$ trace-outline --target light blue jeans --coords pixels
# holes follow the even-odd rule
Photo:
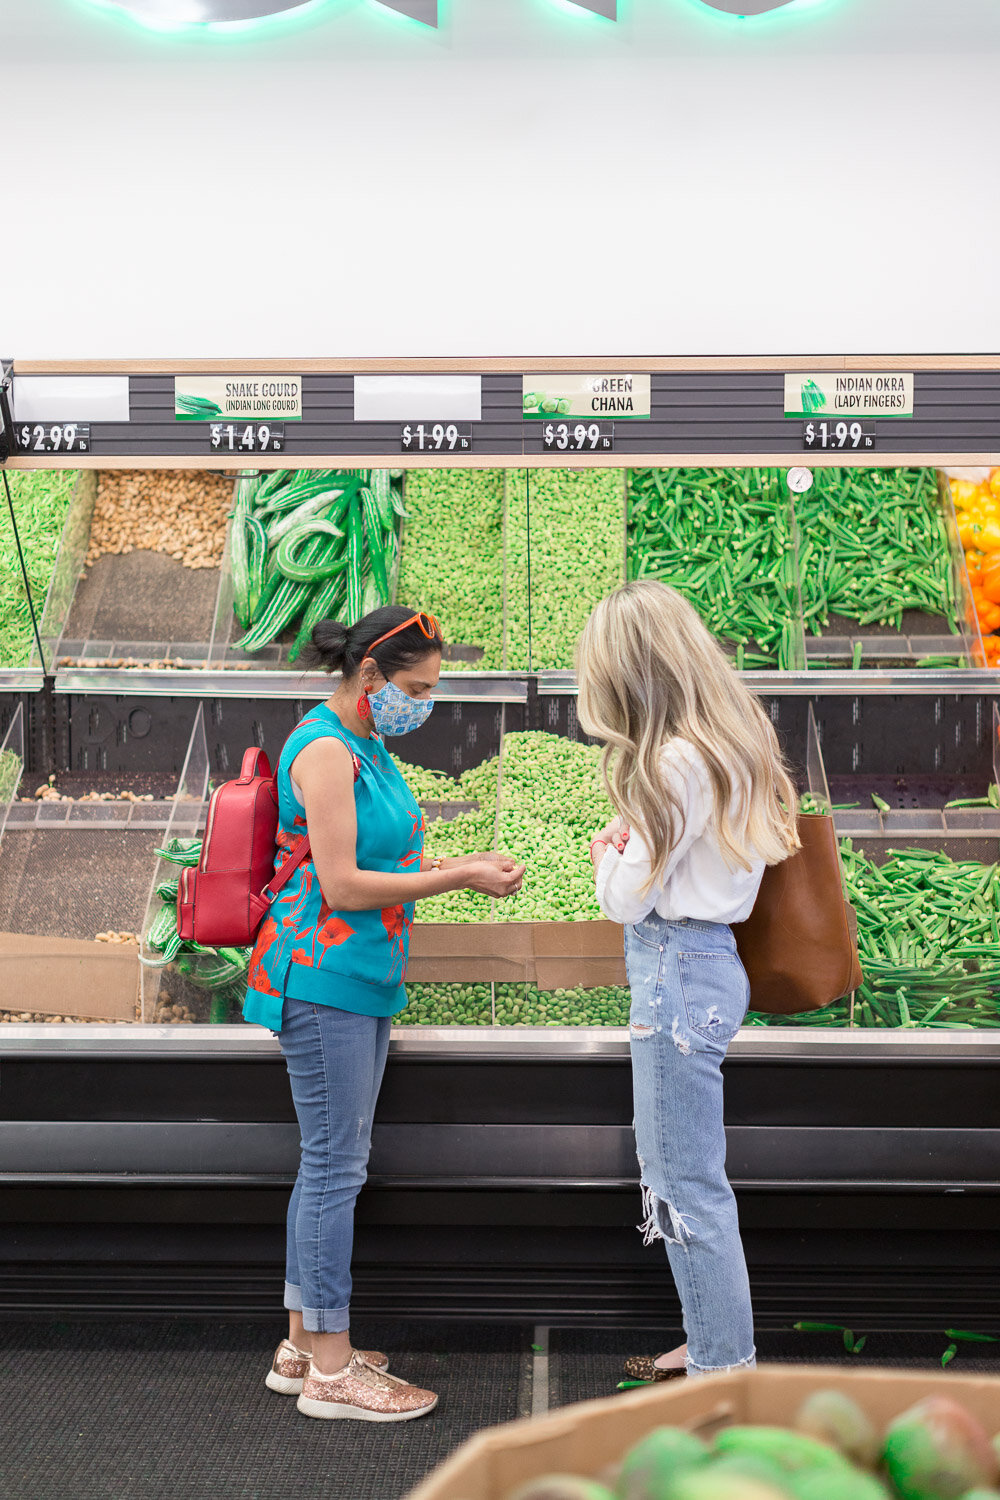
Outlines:
[[[386,1062],[392,1018],[368,1016],[285,997],[279,1039],[286,1061],[301,1138],[301,1161],[287,1216],[285,1308],[301,1311],[305,1329],[314,1333],[348,1331],[355,1201],[366,1179],[374,1111]]]
[[[728,1045],[743,1021],[749,1002],[749,984],[729,925],[693,919],[667,921],[654,914],[625,931],[625,951],[631,994],[630,1026],[636,1142],[642,1181],[645,1244],[662,1238],[681,1302],[688,1347],[688,1374],[754,1365],[753,1321],[748,1278],[739,1230],[735,1199],[725,1173],[722,1065]]]

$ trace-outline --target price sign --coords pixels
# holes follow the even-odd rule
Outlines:
[[[614,423],[592,422],[588,423],[546,422],[543,429],[543,449],[564,452],[597,451],[606,452],[614,450]]]
[[[803,448],[823,450],[870,450],[875,448],[875,424],[858,421],[834,420],[823,419],[805,422],[803,429]]]
[[[90,425],[75,423],[57,424],[18,424],[16,428],[17,448],[22,452],[45,453],[77,452],[86,453],[91,452]]]
[[[402,426],[400,445],[403,452],[467,452],[472,450],[472,424],[440,423],[407,423]]]
[[[213,452],[275,453],[284,451],[284,424],[264,423],[230,423],[210,423],[210,445]]]

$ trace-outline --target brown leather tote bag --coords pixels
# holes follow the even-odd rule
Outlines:
[[[737,948],[750,982],[752,1010],[774,1014],[791,1014],[821,1009],[858,988],[863,978],[857,951],[857,922],[855,910],[844,898],[838,849],[833,819],[831,815],[800,815],[796,823],[802,847],[780,864],[766,868],[751,917],[733,927]]]

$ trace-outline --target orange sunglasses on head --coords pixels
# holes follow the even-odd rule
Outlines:
[[[365,655],[369,657],[376,647],[396,634],[401,632],[416,624],[427,639],[431,641],[439,638],[443,640],[443,631],[439,621],[433,616],[423,611],[419,611],[388,632],[371,644],[365,651]]]

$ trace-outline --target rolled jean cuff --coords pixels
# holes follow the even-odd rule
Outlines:
[[[286,1281],[284,1285],[284,1306],[286,1310],[302,1312],[301,1288]]]
[[[741,1370],[752,1370],[756,1368],[756,1349],[747,1358],[732,1364],[709,1367],[697,1365],[688,1357],[686,1364],[687,1377],[722,1373],[728,1373]]]
[[[302,1307],[303,1326],[307,1332],[334,1333],[343,1333],[348,1331],[350,1326],[350,1307],[335,1309],[317,1309]]]

